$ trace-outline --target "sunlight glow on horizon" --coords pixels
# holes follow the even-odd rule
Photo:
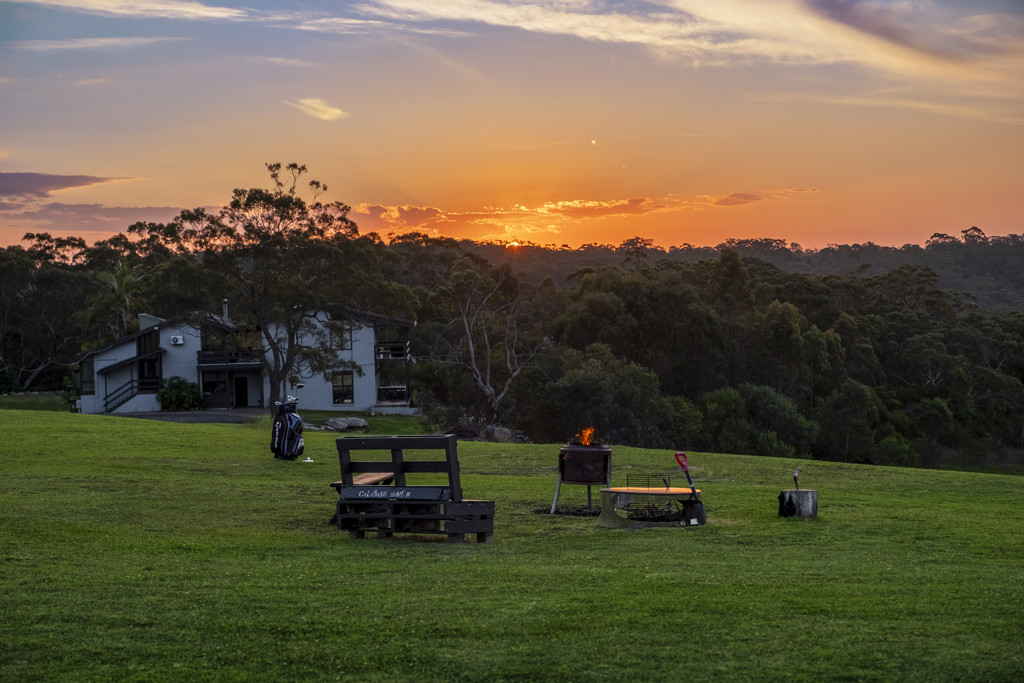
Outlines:
[[[712,246],[731,238],[773,237],[815,248],[835,243],[922,244],[935,232],[954,234],[975,225],[991,236],[1023,232],[1024,110],[1024,10],[999,0],[880,3],[867,0],[718,0],[666,0],[657,4],[490,0],[368,0],[354,5],[311,0],[300,10],[264,0],[0,0],[0,20],[10,29],[0,43],[0,131],[0,244],[16,244],[27,231],[103,239],[139,220],[168,221],[183,209],[225,204],[234,188],[268,186],[264,163],[296,161],[331,188],[329,197],[350,204],[361,233],[396,234],[413,231],[462,238],[577,246],[645,237],[660,246]]]

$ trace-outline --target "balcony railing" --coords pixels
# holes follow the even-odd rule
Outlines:
[[[262,355],[260,351],[256,350],[239,350],[237,351],[197,351],[197,357],[199,365],[253,364],[262,362]]]
[[[394,386],[380,386],[377,391],[378,395],[377,400],[378,404],[408,404],[409,398],[408,392],[405,386],[398,385]]]
[[[401,342],[394,342],[390,343],[384,343],[376,345],[376,359],[381,360],[396,360],[405,359],[408,353],[406,344]]]

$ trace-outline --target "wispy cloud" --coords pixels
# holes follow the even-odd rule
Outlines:
[[[734,206],[755,203],[763,201],[763,198],[757,194],[735,192],[720,198],[712,202],[717,206]]]
[[[535,212],[539,215],[560,216],[576,219],[588,219],[614,215],[633,215],[651,212],[653,208],[649,200],[644,198],[635,198],[631,199],[606,201],[576,200],[546,203],[538,207]]]
[[[21,0],[26,4],[32,4],[63,8],[79,12],[107,16],[149,18],[160,18],[198,20],[219,19],[243,19],[249,16],[246,10],[208,5],[188,0]]]
[[[892,45],[903,47],[913,52],[953,62],[979,59],[995,54],[1022,54],[1021,18],[1010,15],[971,14],[961,17],[948,17],[936,12],[932,3],[910,2],[883,3],[863,0],[802,0],[810,11],[838,25],[844,26],[863,35],[872,36]],[[970,12],[970,5],[965,4],[964,11]]]
[[[625,3],[613,5],[581,1],[521,2],[509,0],[457,0],[442,3],[431,0],[370,0],[354,7],[356,11],[400,25],[448,26],[453,22],[465,32],[477,24],[574,37],[590,41],[636,44],[698,64],[724,64],[757,60],[799,64],[858,64],[889,73],[907,74],[964,73],[965,65],[977,66],[992,54],[1021,54],[1020,34],[1008,29],[1001,34],[993,31],[992,22],[970,15],[970,5],[963,5],[960,17],[941,14],[928,2],[883,3],[860,0],[778,0],[769,3],[762,0],[665,0],[659,3]]]
[[[414,34],[453,37],[463,37],[471,34],[467,32],[449,28],[425,26],[412,22],[397,22],[355,17],[325,16],[311,17],[299,15],[286,16],[280,14],[276,19],[283,24],[301,30],[344,36],[357,35],[365,35],[373,33],[410,33]]]
[[[1016,125],[1024,118],[1019,114],[1024,98],[1024,18],[1019,13],[991,14],[973,4],[922,1],[881,2],[877,0],[664,0],[657,2],[598,3],[585,0],[454,0],[442,3],[431,0],[368,0],[351,8],[364,16],[380,18],[390,26],[446,28],[478,34],[495,27],[570,37],[593,42],[636,44],[648,48],[656,56],[701,66],[727,67],[763,63],[797,66],[855,66],[867,80],[845,78],[831,90],[843,92],[831,101],[852,106],[884,106]],[[876,98],[866,90],[890,87],[890,94]]]
[[[449,21],[514,28],[534,32],[573,36],[587,40],[618,43],[638,43],[656,47],[672,47],[688,42],[692,45],[705,45],[708,40],[706,23],[698,16],[667,12],[629,14],[617,11],[607,11],[607,5],[582,2],[527,3],[484,0],[462,0],[440,3],[423,0],[381,0],[357,6],[360,11],[382,17],[395,22],[432,22]]]
[[[611,3],[582,0],[446,0],[366,0],[313,10],[235,8],[187,0],[24,0],[31,3],[87,13],[120,17],[261,22],[280,28],[305,30],[340,35],[379,33],[393,38],[405,34],[459,37],[480,33],[485,26],[572,37],[595,42],[642,45],[661,55],[687,60],[696,65],[743,63],[756,60],[796,64],[857,64],[889,74],[970,78],[991,77],[1006,65],[992,63],[998,59],[1018,61],[1024,54],[1020,15],[981,14],[967,3],[952,7],[925,1],[881,2],[874,0],[675,0]]]
[[[636,198],[605,200],[569,200],[548,202],[535,206],[487,207],[475,210],[452,211],[430,206],[392,206],[361,204],[354,206],[351,215],[363,232],[373,231],[383,234],[401,234],[414,231],[435,234],[476,236],[490,229],[489,238],[517,236],[557,236],[572,224],[648,214],[679,213],[720,209],[737,206],[790,200],[818,190],[795,188],[782,188],[750,192],[736,192],[719,195],[701,195],[684,198],[673,196],[658,198]]]
[[[295,101],[285,101],[285,104],[294,107],[307,115],[321,120],[330,121],[348,117],[347,113],[340,109],[328,104],[325,100],[317,98],[309,98]]]
[[[183,38],[167,37],[111,37],[107,38],[73,39],[63,40],[31,40],[13,41],[7,44],[10,48],[29,51],[93,50],[127,49],[149,44],[181,40],[187,40]]]
[[[818,192],[813,188],[778,188],[752,192],[734,192],[723,195],[701,195],[691,200],[677,202],[675,206],[679,208],[685,207],[696,208],[703,206],[720,207],[729,207],[790,200],[800,195]]]
[[[412,40],[401,40],[400,42],[407,47],[422,54],[452,72],[466,81],[478,83],[485,82],[486,78],[483,73],[464,62],[452,58],[437,50],[432,49]]]
[[[321,64],[307,60],[291,58],[260,56],[250,56],[248,57],[242,57],[243,61],[253,63],[273,66],[303,68],[317,67]]]
[[[954,117],[984,120],[1010,125],[1024,125],[1024,116],[1019,105],[1009,107],[995,106],[984,106],[927,99],[918,99],[864,95],[860,96],[851,95],[843,97],[816,98],[822,101],[848,106],[881,107],[908,109]]]
[[[720,0],[710,3],[699,0],[669,0],[672,7],[703,17],[718,34],[734,33],[749,38],[745,43],[737,43],[739,57],[746,48],[752,57],[762,56],[782,61],[801,55],[809,63],[846,63],[859,65],[888,74],[934,78],[980,79],[996,77],[995,71],[1005,67],[1018,68],[1020,63],[992,64],[993,55],[1020,57],[1023,53],[1019,17],[1011,15],[997,16],[972,14],[974,6],[968,3],[951,3],[943,8],[932,2],[879,2],[871,0],[780,0],[770,3],[754,0]]]
[[[858,93],[823,95],[800,93],[778,93],[768,96],[756,96],[756,99],[782,103],[807,102],[818,102],[846,107],[883,108],[910,110],[943,116],[986,121],[1015,126],[1024,125],[1024,115],[1020,103],[1023,95],[1004,92],[976,89],[971,93],[949,93],[934,94],[927,92],[917,92],[908,89],[896,90],[889,89]]]
[[[103,237],[113,233],[123,232],[134,223],[142,221],[162,223],[169,222],[179,215],[182,209],[177,207],[113,207],[94,204],[69,204],[52,202],[15,210],[8,206],[6,211],[0,212],[5,227],[10,231],[42,231],[80,235],[84,233],[101,233]],[[4,208],[0,200],[0,209]]]
[[[59,175],[23,172],[0,173],[0,221],[7,232],[46,230],[52,232],[74,234],[85,232],[97,232],[110,233],[123,231],[129,225],[140,220],[169,221],[179,213],[180,209],[169,207],[112,207],[95,204],[69,204],[45,201],[56,193],[98,185],[122,182],[135,179],[81,175]]]
[[[0,197],[7,198],[46,198],[58,191],[90,186],[94,185],[121,182],[132,179],[126,178],[102,177],[83,175],[56,175],[27,172],[0,172]]]

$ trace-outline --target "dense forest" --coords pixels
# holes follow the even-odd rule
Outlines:
[[[564,441],[588,425],[607,443],[913,466],[1019,469],[1024,465],[1024,289],[1024,237],[990,238],[974,226],[957,237],[936,234],[923,246],[889,248],[868,244],[808,250],[777,240],[730,240],[714,248],[674,247],[665,251],[642,238],[578,248],[459,241],[422,235],[360,235],[344,204],[318,201],[327,187],[313,180],[300,188],[304,166],[269,164],[271,188],[238,189],[221,212],[185,211],[169,224],[136,223],[115,237],[88,245],[83,239],[34,234],[0,252],[0,390],[72,389],[74,367],[83,354],[133,330],[139,312],[180,319],[217,311],[228,298],[235,323],[255,330],[272,322],[300,329],[308,311],[368,311],[413,320],[414,397],[432,430],[500,424],[522,431],[534,441]],[[297,357],[292,373],[313,372],[330,364],[321,354]]]
[[[892,248],[875,244],[832,245],[816,250],[808,250],[780,239],[730,239],[714,247],[675,246],[665,250],[642,238],[632,238],[617,246],[593,244],[574,249],[522,244],[515,248],[518,270],[522,277],[538,281],[547,275],[567,274],[579,266],[618,265],[626,255],[642,255],[651,260],[698,261],[716,257],[723,248],[735,248],[742,257],[762,260],[788,272],[825,275],[844,274],[879,275],[906,265],[927,267],[937,272],[939,288],[971,296],[983,308],[1007,311],[1024,311],[1024,236],[1015,234],[989,237],[978,227],[962,230],[959,237],[941,233],[932,234],[923,247],[914,243]],[[462,247],[497,262],[510,259],[508,243],[478,243],[462,242]]]

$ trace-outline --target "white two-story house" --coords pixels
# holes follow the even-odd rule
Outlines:
[[[206,409],[226,409],[246,407],[266,407],[271,391],[261,358],[264,351],[259,348],[227,348],[215,337],[188,323],[172,323],[153,315],[139,315],[139,331],[121,338],[91,354],[80,364],[78,376],[79,406],[82,413],[130,413],[162,410],[156,395],[165,379],[178,376],[199,386]],[[354,318],[349,334],[338,342],[337,355],[343,362],[337,370],[301,377],[300,408],[315,410],[360,411],[407,414],[416,412],[411,400],[408,343],[408,332],[416,323],[363,313]],[[296,393],[293,388],[285,386],[285,393]]]

